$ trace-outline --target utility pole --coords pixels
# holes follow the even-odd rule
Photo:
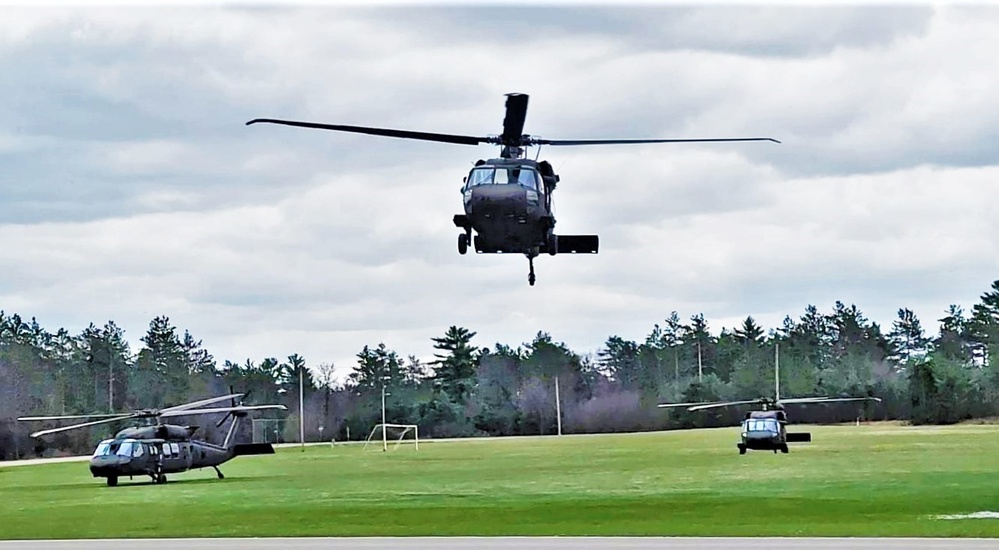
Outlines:
[[[555,379],[555,394],[556,400],[557,422],[557,432],[560,437],[562,434],[562,427],[560,407],[560,403],[559,386],[558,377],[556,374]]]
[[[305,419],[303,406],[304,402],[303,395],[304,397],[303,375],[304,365],[299,365],[299,379],[300,383],[299,400],[299,408],[300,440],[302,453],[305,449],[304,440],[304,429]]]
[[[114,413],[113,398],[113,362],[109,353],[108,361],[109,365],[109,413]]]
[[[382,430],[383,448],[383,452],[387,451],[387,447],[386,420],[386,409],[385,400],[386,392],[384,379],[383,381],[381,394],[382,416]]]

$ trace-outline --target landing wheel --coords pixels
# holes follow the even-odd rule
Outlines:
[[[223,474],[217,467],[213,466],[217,474],[218,479],[224,479],[224,475]]]
[[[467,233],[461,233],[458,238],[458,248],[459,254],[464,255],[466,254],[468,249],[469,243],[469,238]]]
[[[786,454],[789,452],[789,449],[787,445],[785,444],[783,444],[780,448],[781,453]]]
[[[160,484],[165,484],[167,480],[165,474],[158,474],[155,479],[155,483]]]
[[[739,451],[739,454],[742,455],[746,454],[746,450],[747,450],[745,446],[740,444],[738,447]]]
[[[528,279],[530,286],[534,286],[536,279],[533,263],[533,257],[529,257],[529,270],[530,268]]]
[[[107,485],[110,487],[114,487],[118,485],[118,477],[116,476],[109,476],[106,481],[107,481]]]
[[[546,246],[549,255],[554,256],[557,254],[558,246],[558,237],[554,234],[548,234]]]

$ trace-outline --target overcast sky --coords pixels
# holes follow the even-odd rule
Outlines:
[[[309,364],[332,363],[346,373],[363,346],[382,342],[402,355],[432,358],[432,339],[454,324],[478,332],[477,345],[522,344],[542,329],[580,353],[595,353],[611,334],[640,341],[674,309],[684,318],[703,312],[715,333],[751,315],[770,329],[814,303],[825,313],[840,299],[889,329],[899,307],[912,307],[932,333],[948,304],[971,306],[999,275],[999,9],[956,6],[736,7],[635,6],[473,7],[219,7],[142,8],[111,7],[2,8],[0,39],[0,308],[76,334],[91,323],[117,322],[137,350],[151,318],[162,314],[193,334],[221,362],[301,354]],[[255,117],[272,117],[474,135],[501,133],[505,92],[530,94],[525,132],[553,139],[772,136],[784,142],[547,148],[541,152],[562,176],[556,196],[557,233],[601,235],[600,255],[539,257],[537,286],[527,285],[527,262],[522,256],[458,255],[452,216],[461,212],[460,181],[475,160],[496,156],[499,150],[243,123]]]

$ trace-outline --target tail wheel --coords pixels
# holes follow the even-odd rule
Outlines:
[[[468,233],[460,233],[458,239],[458,248],[459,254],[464,255],[467,253],[469,242]]]

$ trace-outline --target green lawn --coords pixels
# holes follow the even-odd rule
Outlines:
[[[228,478],[219,481],[211,469],[174,475],[162,487],[138,480],[110,488],[90,477],[85,462],[0,468],[0,538],[363,535],[548,535],[999,536],[999,520],[938,520],[931,516],[999,510],[999,426],[903,427],[876,423],[869,426],[811,427],[814,443],[794,445],[789,455],[753,452],[741,457],[736,449],[737,428],[642,434],[424,442],[418,452],[408,446],[388,453],[364,451],[357,445],[320,446],[279,450],[277,455],[239,458],[221,467]]]

